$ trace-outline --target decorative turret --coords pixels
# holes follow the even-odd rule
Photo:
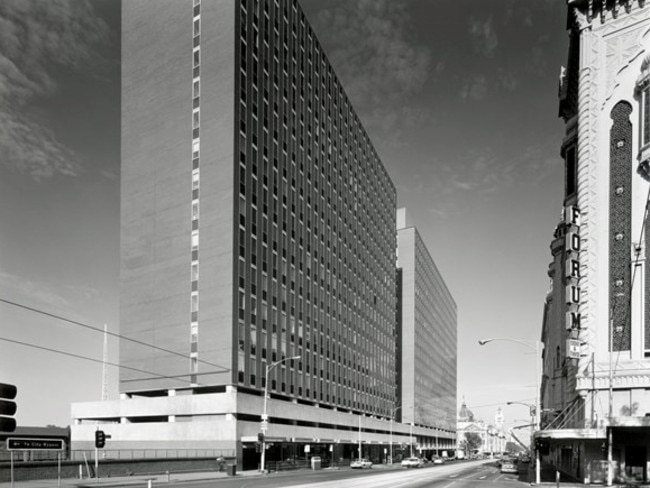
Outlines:
[[[458,421],[463,422],[473,422],[474,420],[474,414],[467,407],[465,402],[464,400],[459,411],[458,417]]]
[[[568,5],[578,8],[585,16],[587,21],[591,22],[597,19],[602,23],[612,19],[616,19],[620,15],[632,12],[636,8],[643,8],[647,0],[568,0]]]

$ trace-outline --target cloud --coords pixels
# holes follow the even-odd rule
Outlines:
[[[469,23],[469,32],[474,50],[479,53],[487,57],[493,57],[498,46],[498,39],[493,24],[492,15],[485,20],[481,20],[474,18],[470,18]]]
[[[432,71],[440,74],[444,69],[444,63],[434,66],[429,49],[414,42],[409,36],[411,29],[411,19],[403,1],[394,0],[362,0],[355,2],[341,2],[333,9],[321,11],[313,21],[314,29],[322,43],[326,53],[357,113],[362,119],[369,132],[376,130],[383,136],[388,134],[395,143],[402,137],[397,127],[413,128],[427,115],[423,109],[412,104],[412,98],[421,93]]]
[[[483,74],[476,74],[467,77],[464,82],[461,88],[460,95],[463,100],[469,100],[480,101],[487,95],[488,89],[488,78]]]
[[[38,101],[56,94],[57,84],[53,73],[57,66],[73,69],[83,69],[95,57],[94,46],[107,40],[108,26],[94,13],[90,0],[62,0],[30,1],[8,0],[0,3],[0,164],[39,180],[59,174],[73,177],[81,172],[81,165],[74,153],[57,139],[55,132],[35,114],[34,107]]]
[[[78,304],[98,299],[100,295],[98,290],[88,287],[63,283],[53,283],[45,281],[32,281],[22,276],[6,272],[0,271],[0,286],[4,291],[2,298],[36,308],[46,308],[48,312],[58,313],[62,311],[74,310]]]

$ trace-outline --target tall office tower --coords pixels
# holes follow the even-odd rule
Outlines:
[[[120,402],[73,406],[79,440],[90,435],[81,428],[90,419],[116,423],[111,442],[116,446],[143,445],[209,447],[236,455],[240,467],[257,467],[259,458],[254,446],[260,432],[275,441],[266,454],[269,460],[320,452],[323,457],[351,457],[360,448],[378,459],[386,455],[379,442],[408,442],[409,428],[388,423],[396,407],[395,350],[395,188],[296,0],[131,0],[122,4],[122,147],[121,334],[133,340],[120,342]]]
[[[419,233],[404,208],[399,208],[397,213],[398,257],[398,279],[400,303],[398,318],[399,356],[401,361],[398,366],[400,403],[401,407],[400,415],[403,422],[409,423],[441,431],[445,436],[456,432],[457,366],[457,309],[456,304],[444,280]]]
[[[650,269],[648,263],[648,182],[644,181],[650,160],[650,4],[644,1],[568,0],[568,64],[562,71],[560,87],[560,115],[566,124],[566,133],[560,150],[565,162],[563,218],[556,228],[551,246],[552,260],[549,269],[552,287],[546,299],[542,337],[544,345],[542,388],[542,431],[537,434],[540,452],[574,477],[593,483],[629,478],[647,480],[650,457]]]

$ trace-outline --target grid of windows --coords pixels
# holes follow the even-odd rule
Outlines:
[[[198,362],[199,314],[199,289],[198,285],[199,275],[199,211],[200,207],[199,198],[200,174],[200,68],[201,55],[200,46],[201,22],[201,0],[193,0],[193,18],[192,67],[193,71],[192,82],[192,146],[191,209],[191,263],[190,276],[191,280],[190,303],[190,365],[191,383],[197,385]]]
[[[238,55],[237,78],[238,108],[236,112],[238,137],[236,171],[239,193],[236,201],[239,229],[236,237],[238,285],[238,379],[241,385],[264,388],[264,367],[271,362],[299,355],[302,359],[284,362],[270,373],[270,391],[343,408],[388,416],[395,404],[394,314],[395,304],[395,190],[390,179],[296,1],[240,0],[237,12]]]
[[[414,288],[415,294],[415,389],[416,395],[415,404],[419,406],[415,413],[415,423],[422,425],[442,425],[451,429],[455,421],[456,399],[456,305],[435,264],[417,230],[415,230]]]

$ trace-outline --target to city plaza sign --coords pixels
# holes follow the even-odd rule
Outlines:
[[[60,439],[30,438],[7,438],[7,451],[14,451],[51,450],[64,450],[64,440]]]
[[[565,223],[566,227],[565,242],[565,258],[564,275],[566,280],[565,285],[565,294],[567,307],[567,311],[565,317],[565,325],[567,330],[579,330],[581,326],[581,314],[579,310],[580,300],[580,289],[579,285],[580,275],[580,266],[579,255],[581,248],[580,234],[581,216],[580,210],[575,206],[570,205],[565,208]]]

